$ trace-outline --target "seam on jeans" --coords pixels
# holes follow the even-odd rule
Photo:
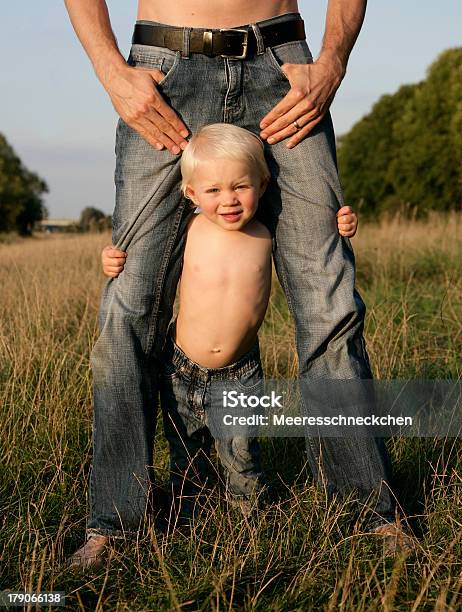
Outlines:
[[[178,232],[183,216],[185,206],[185,202],[184,198],[181,198],[178,208],[173,231],[171,232],[170,239],[167,244],[164,258],[163,258],[157,286],[155,290],[153,307],[151,313],[149,324],[146,350],[146,354],[150,354],[154,342],[155,330],[158,320],[158,310],[161,299],[162,292],[165,282],[165,278],[169,263],[170,263],[173,246],[178,236]]]
[[[254,23],[250,24],[250,25],[254,33],[257,43],[257,55],[261,55],[264,54],[265,48],[263,38],[261,34],[260,29],[257,24]]]
[[[281,277],[283,289],[288,303],[289,309],[295,322],[294,307],[291,296],[289,290],[289,286],[285,268],[285,264],[281,258],[281,265],[276,267],[277,273]],[[275,249],[278,250],[278,247]]]
[[[231,77],[231,73],[227,57],[224,59],[225,74],[228,82],[227,90],[225,94],[223,108],[223,120],[225,123],[228,122],[229,114],[227,105],[230,91],[231,89],[231,84],[232,80]]]

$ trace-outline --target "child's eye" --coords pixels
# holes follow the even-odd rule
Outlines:
[[[217,193],[219,191],[218,188],[211,188],[206,190],[206,193]]]
[[[248,185],[244,184],[243,185],[239,185],[235,188],[238,189],[247,189],[248,187]]]

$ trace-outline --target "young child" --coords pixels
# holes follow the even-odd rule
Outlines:
[[[202,128],[192,139],[181,157],[182,192],[198,208],[188,226],[180,288],[180,304],[177,319],[169,326],[161,370],[160,391],[165,433],[170,447],[171,480],[175,499],[183,498],[182,513],[188,514],[184,500],[193,499],[204,482],[212,440],[207,424],[210,411],[210,382],[216,380],[226,380],[241,390],[255,387],[263,378],[257,334],[267,307],[271,285],[271,235],[267,228],[253,217],[270,178],[261,140],[249,131],[230,124],[213,124]],[[258,444],[255,438],[242,436],[226,440],[215,440],[215,447],[226,476],[227,488],[231,498],[245,513],[249,513],[253,498],[265,499],[267,489],[260,465]],[[109,246],[102,253],[103,272],[114,279],[122,272],[127,254]],[[350,207],[342,207],[337,214],[338,229],[342,236],[354,236],[358,219]]]

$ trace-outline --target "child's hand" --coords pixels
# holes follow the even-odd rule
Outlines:
[[[117,278],[119,274],[123,271],[127,253],[117,249],[111,245],[104,247],[102,252],[101,257],[103,272],[107,277]]]
[[[338,230],[341,236],[351,237],[355,235],[357,230],[358,222],[358,218],[356,214],[350,206],[342,206],[336,214],[337,218]]]

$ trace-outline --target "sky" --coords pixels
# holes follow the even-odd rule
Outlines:
[[[107,95],[95,77],[91,66],[72,29],[62,0],[35,0],[27,3],[21,2],[3,3],[0,21],[0,55],[3,59],[0,74],[0,129],[28,169],[38,173],[48,184],[50,191],[44,199],[51,217],[78,218],[82,209],[92,205],[110,214],[113,207],[114,132],[117,118]],[[422,81],[430,63],[445,49],[462,45],[462,0],[370,0],[363,29],[351,56],[346,77],[332,106],[332,114],[337,134],[345,133],[357,121],[368,112],[381,95],[395,92],[401,84]],[[127,57],[136,11],[136,0],[107,0],[112,22],[122,53]],[[321,46],[327,0],[301,0],[298,5],[306,26],[308,44],[315,57]]]

